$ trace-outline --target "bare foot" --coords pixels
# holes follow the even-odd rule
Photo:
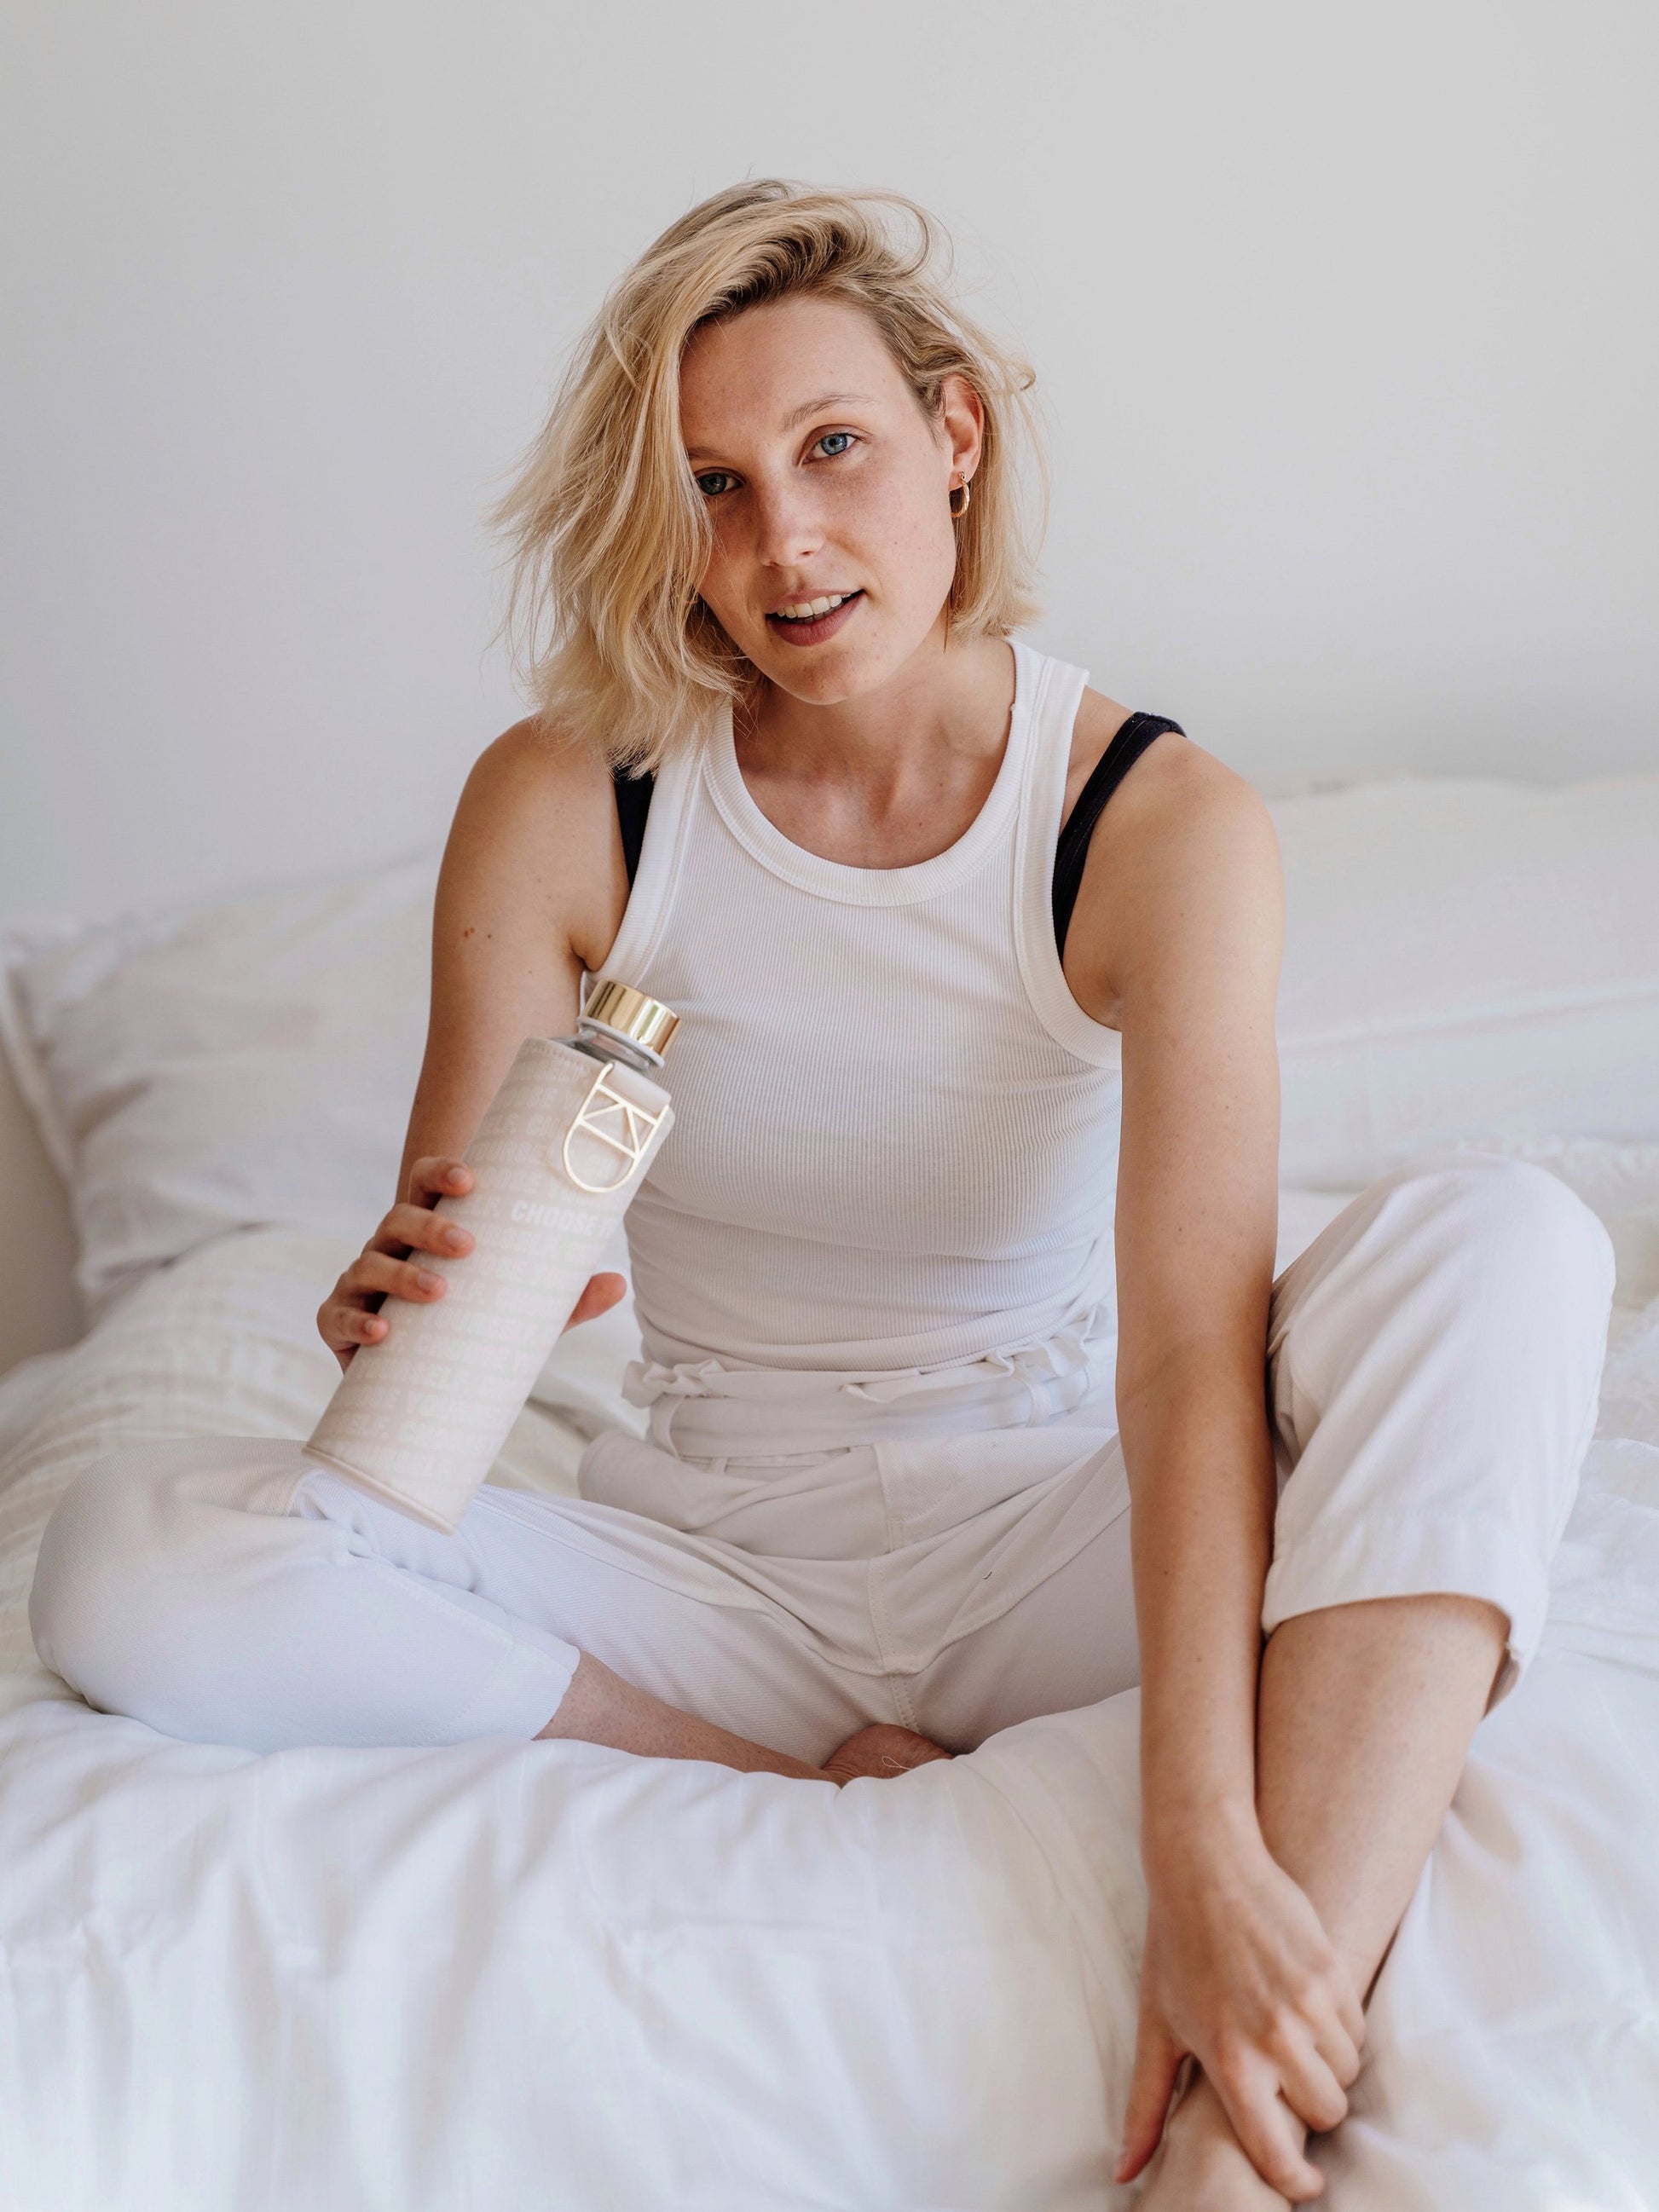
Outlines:
[[[839,1784],[858,1778],[889,1778],[919,1765],[952,1756],[926,1737],[898,1725],[877,1723],[866,1726],[844,1743],[825,1761],[823,1771]]]
[[[1149,2169],[1149,2184],[1137,2203],[1136,2212],[1285,2212],[1289,2201],[1260,2177],[1238,2141],[1219,2099],[1203,2074],[1195,2073],[1192,2086],[1169,2118],[1162,2146]]]

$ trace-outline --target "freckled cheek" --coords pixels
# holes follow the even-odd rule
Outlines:
[[[926,518],[911,513],[892,518],[891,526],[878,536],[867,536],[860,550],[863,557],[860,572],[896,609],[931,603],[940,575],[947,585],[953,562],[953,547],[948,540],[941,544],[937,532],[929,528]]]
[[[919,552],[927,547],[927,534],[919,515],[896,498],[880,501],[848,497],[825,513],[823,534],[826,545],[842,559],[860,585],[889,598],[902,596]]]

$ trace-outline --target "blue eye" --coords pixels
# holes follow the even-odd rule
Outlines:
[[[705,471],[696,474],[694,478],[697,489],[708,498],[720,497],[736,480],[728,471]],[[843,442],[823,457],[829,459],[842,458],[852,445],[861,441],[855,434],[841,430],[823,434],[815,443],[821,449],[836,440]]]

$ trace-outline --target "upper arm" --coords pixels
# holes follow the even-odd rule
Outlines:
[[[1274,1016],[1283,932],[1282,887],[1276,839],[1265,805],[1249,784],[1187,740],[1166,737],[1137,765],[1101,819],[1078,914],[1091,891],[1079,961],[1122,1031],[1123,1103],[1116,1232],[1120,1312],[1119,1403],[1144,1387],[1175,1357],[1201,1346],[1206,1358],[1258,1363],[1263,1352],[1276,1231],[1279,1082]]]
[[[464,1153],[494,1092],[527,1035],[567,1036],[575,1030],[582,969],[598,970],[612,943],[629,895],[611,776],[599,757],[545,737],[532,721],[514,726],[484,750],[467,777],[447,842],[434,902],[429,1024],[400,1176],[400,1195],[411,1159],[428,1154]]]

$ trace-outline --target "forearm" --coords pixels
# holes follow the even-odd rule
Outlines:
[[[1275,1488],[1260,1370],[1227,1358],[1223,1350],[1200,1347],[1170,1365],[1121,1412],[1133,1501],[1131,1538],[1140,1666],[1143,1833],[1150,1851],[1181,1850],[1194,1838],[1254,1820],[1255,1720],[1261,1596],[1270,1558]]]

